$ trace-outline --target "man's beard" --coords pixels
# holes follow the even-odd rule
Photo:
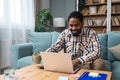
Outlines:
[[[79,37],[80,31],[76,30],[71,30],[72,35],[77,37],[78,35]]]

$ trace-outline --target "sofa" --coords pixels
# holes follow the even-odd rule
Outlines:
[[[15,69],[21,68],[29,65],[33,64],[32,58],[32,54],[35,52],[39,52],[44,51],[53,44],[54,44],[57,39],[57,38],[59,34],[60,33],[53,31],[55,32],[31,32],[28,36],[29,43],[17,44],[13,45],[12,48],[12,68]],[[112,80],[120,80],[120,75],[119,77],[120,71],[120,59],[118,59],[113,55],[115,54],[111,52],[110,49],[111,48],[119,44],[120,44],[120,33],[116,32],[107,32],[109,33],[102,34],[98,34],[98,36],[101,46],[102,59],[104,59],[106,66],[106,71],[111,71],[112,73]]]

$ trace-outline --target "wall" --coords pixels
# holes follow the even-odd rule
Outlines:
[[[42,4],[41,2],[42,8],[42,9],[47,8],[51,7],[49,5],[50,1],[49,3],[50,0],[41,0]]]
[[[70,13],[70,12],[75,10],[75,0],[50,0],[50,7],[51,13],[53,16],[54,17],[65,17],[67,20],[67,18]]]
[[[50,9],[52,16],[53,14],[53,18],[56,17],[64,17],[67,23],[67,21],[68,15],[73,11],[75,11],[75,0],[50,0]],[[63,31],[66,27],[61,28],[57,28],[57,30],[54,26],[53,29],[54,30],[55,30],[59,32]]]

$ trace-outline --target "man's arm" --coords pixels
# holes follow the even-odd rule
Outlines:
[[[57,52],[61,51],[64,47],[64,36],[63,31],[59,36],[57,40],[58,41],[54,43],[56,44],[54,44],[49,48],[45,51],[48,52]]]
[[[90,63],[92,61],[100,57],[101,55],[100,49],[100,45],[97,34],[96,33],[93,29],[91,32],[92,33],[90,39],[90,44],[92,44],[88,46],[91,46],[93,50],[91,51],[89,51],[91,52],[86,55],[79,58],[78,58],[82,64]]]

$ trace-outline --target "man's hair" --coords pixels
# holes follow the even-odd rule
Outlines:
[[[71,18],[76,18],[80,20],[80,22],[83,22],[83,14],[77,11],[73,11],[68,17],[68,22],[70,19]]]

